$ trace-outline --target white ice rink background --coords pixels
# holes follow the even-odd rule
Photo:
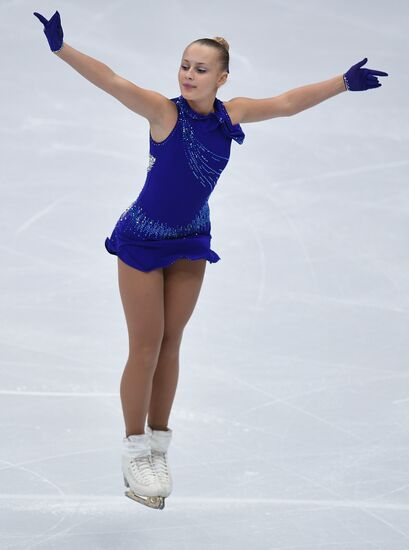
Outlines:
[[[409,4],[404,0],[387,2],[318,0],[233,2],[45,1],[1,0],[1,219],[0,550],[250,550],[409,550],[409,164],[408,121]],[[128,336],[118,288],[116,259],[103,246],[121,212],[136,198],[144,183],[148,164],[148,122],[88,81],[50,51],[42,26],[32,13],[36,10],[48,18],[59,9],[66,43],[100,60],[127,79],[172,98],[181,94],[176,76],[184,47],[197,38],[223,35],[230,44],[230,77],[216,97],[224,101],[236,96],[263,98],[339,75],[367,56],[366,67],[389,72],[378,89],[340,94],[294,116],[241,125],[246,135],[243,145],[232,142],[231,158],[210,199],[212,246],[222,260],[208,265],[200,297],[183,336],[178,387],[169,425],[175,432],[169,455],[175,485],[163,511],[150,509],[125,498],[120,462],[124,426],[118,387],[127,356]]]

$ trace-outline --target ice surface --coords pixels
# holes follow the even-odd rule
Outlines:
[[[250,2],[109,2],[105,0],[69,3],[1,1],[2,68],[1,105],[1,351],[0,549],[5,550],[116,550],[127,549],[172,550],[409,550],[409,274],[408,107],[408,2],[341,2],[333,0]],[[172,98],[179,94],[177,71],[184,46],[198,37],[222,35],[230,42],[230,80],[216,95],[224,101],[237,96],[263,98],[341,74],[366,56],[368,67],[389,72],[379,89],[339,94],[295,116],[242,125],[247,138],[242,146],[233,142],[230,162],[211,197],[212,245],[222,261],[208,266],[199,301],[185,331],[181,350],[179,383],[170,421],[175,434],[169,454],[175,489],[160,512],[126,499],[119,460],[124,427],[118,386],[127,357],[127,331],[118,289],[116,260],[103,246],[121,212],[136,198],[144,183],[148,161],[148,123],[77,73],[50,51],[40,23],[31,13],[38,10],[48,18],[59,9],[67,43],[100,60],[127,79]]]

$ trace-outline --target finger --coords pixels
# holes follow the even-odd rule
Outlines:
[[[372,80],[368,80],[367,78],[366,83],[366,85],[371,87],[375,85],[375,86],[379,85],[379,81],[376,79]]]
[[[33,15],[37,17],[44,25],[45,27],[48,23],[48,21],[44,16],[37,12],[33,12]]]
[[[59,22],[61,21],[59,11],[58,13],[58,9],[53,15],[51,19],[54,20],[58,21]]]
[[[368,60],[368,58],[364,58],[364,59],[355,64],[354,67],[358,68],[359,67],[363,66]]]
[[[368,69],[372,74],[382,76],[388,76],[388,73],[381,71],[370,69]]]
[[[378,83],[369,83],[367,84],[368,88],[372,88],[370,89],[380,87],[382,84],[381,85],[378,81]]]

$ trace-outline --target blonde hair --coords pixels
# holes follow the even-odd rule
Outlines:
[[[189,45],[196,43],[213,47],[217,48],[219,52],[219,57],[221,66],[221,70],[229,73],[229,44],[225,38],[218,36],[211,38],[201,38],[194,41]]]
[[[216,41],[226,48],[227,51],[229,51],[229,44],[226,39],[222,38],[224,37],[217,36],[212,38],[212,39]]]

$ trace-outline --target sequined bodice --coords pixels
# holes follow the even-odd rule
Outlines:
[[[121,216],[122,221],[130,217],[128,212],[132,207],[132,228],[137,229],[139,237],[148,239],[155,238],[174,238],[196,232],[208,233],[210,226],[208,199],[230,158],[231,140],[242,144],[245,136],[239,124],[233,125],[225,107],[217,97],[214,102],[214,111],[204,115],[193,110],[185,98],[181,95],[170,99],[176,104],[178,111],[178,119],[173,129],[163,142],[155,142],[150,134],[149,156],[145,183],[137,199]]]

